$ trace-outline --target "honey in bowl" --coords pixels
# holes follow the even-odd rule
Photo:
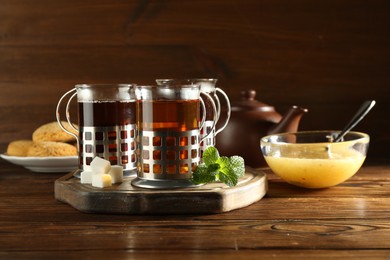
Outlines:
[[[328,139],[338,133],[327,131],[314,131],[310,132],[287,133],[268,136],[261,139],[261,150],[268,165],[273,172],[289,183],[300,187],[316,189],[329,187],[337,185],[352,177],[360,168],[365,160],[368,147],[369,139],[368,135],[356,132],[351,132],[345,136],[343,142],[330,142]]]

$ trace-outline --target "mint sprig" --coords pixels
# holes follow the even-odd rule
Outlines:
[[[197,167],[193,173],[191,181],[195,184],[200,184],[218,181],[222,182],[229,186],[236,186],[239,178],[245,174],[245,163],[243,158],[239,156],[234,156],[228,157],[224,156],[220,156],[218,150],[214,147],[211,146],[206,149],[203,154],[203,162]]]

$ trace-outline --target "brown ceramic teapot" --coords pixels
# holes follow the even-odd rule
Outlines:
[[[285,132],[293,132],[297,131],[300,120],[302,116],[307,110],[307,109],[294,106],[283,116],[276,112],[274,108],[255,99],[256,93],[254,90],[241,91],[241,100],[232,103],[230,120],[225,129],[216,136],[216,146],[221,155],[227,156],[238,155],[243,157],[246,165],[256,168],[266,166],[266,163],[260,151],[260,141],[261,137],[274,133]]]

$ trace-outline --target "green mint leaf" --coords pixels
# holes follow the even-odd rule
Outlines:
[[[214,147],[208,147],[203,154],[203,159],[204,163],[200,164],[193,173],[191,181],[196,184],[209,183],[209,182],[220,181],[224,183],[229,186],[236,186],[239,178],[245,174],[245,163],[243,158],[239,156],[231,156],[230,158],[225,156],[220,156],[218,150]]]
[[[239,156],[233,156],[229,158],[224,156],[221,156],[217,161],[217,163],[219,163],[221,167],[219,171],[218,178],[219,180],[223,182],[229,186],[233,186],[237,185],[238,181],[238,179],[244,175],[245,173],[245,163],[243,158]]]
[[[229,167],[230,162],[229,158],[225,156],[223,156],[219,157],[216,161],[216,163],[220,165],[220,168]]]
[[[232,170],[228,168],[222,168],[218,175],[219,180],[226,184],[226,185],[231,186],[231,187],[236,185],[238,181],[238,178]]]
[[[230,165],[229,167],[233,170],[237,177],[241,177],[244,176],[245,172],[245,163],[243,158],[239,156],[231,156],[230,159]]]
[[[222,156],[217,160],[217,164],[218,162],[220,166],[218,177],[219,180],[223,182],[229,186],[234,186],[236,185],[238,181],[238,177],[235,173],[233,168],[231,166],[231,162],[230,158],[226,157],[227,156]]]
[[[203,160],[206,165],[210,165],[216,162],[220,156],[218,151],[215,147],[211,146],[207,148],[206,149],[203,153]]]
[[[194,184],[199,184],[211,182],[215,181],[216,177],[216,175],[218,171],[210,171],[208,166],[204,164],[199,164],[201,165],[198,165],[194,172],[193,172],[191,180]]]
[[[216,163],[212,163],[214,164],[211,164],[207,166],[208,172],[218,172],[221,167],[220,164]]]

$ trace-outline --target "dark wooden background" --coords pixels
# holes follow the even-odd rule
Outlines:
[[[30,138],[33,130],[41,124],[55,120],[55,106],[61,95],[78,83],[105,83],[109,82],[152,83],[155,78],[215,77],[219,78],[219,86],[225,90],[233,100],[237,99],[241,90],[251,88],[257,90],[257,99],[275,106],[278,112],[283,113],[292,105],[305,106],[311,111],[302,118],[300,129],[341,129],[364,100],[375,99],[378,105],[356,129],[370,134],[371,140],[369,159],[390,157],[390,122],[390,1],[384,0],[208,0],[152,0],[148,1],[112,0],[0,0],[0,150],[4,151],[8,142],[15,139]]]

